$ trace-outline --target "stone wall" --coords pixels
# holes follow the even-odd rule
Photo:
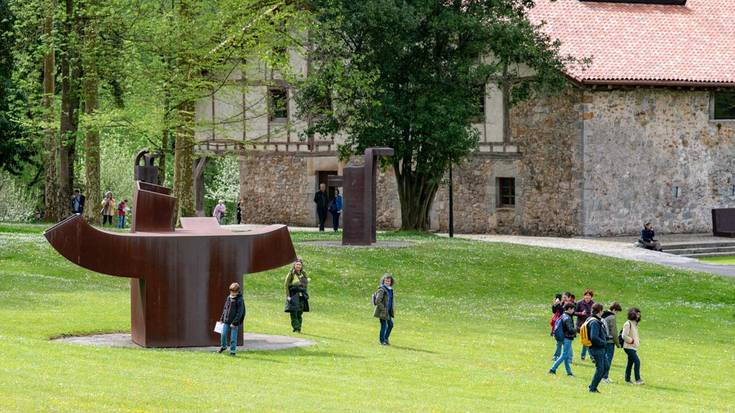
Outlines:
[[[644,222],[650,220],[659,232],[711,232],[711,207],[735,207],[734,173],[735,139],[735,122],[710,121],[710,95],[709,91],[681,90],[658,88],[638,88],[632,89],[588,92],[586,98],[588,115],[584,127],[585,178],[584,199],[584,233],[590,235],[635,234]],[[678,186],[679,197],[675,194]]]
[[[521,184],[520,195],[523,208],[519,209],[521,228],[523,234],[568,236],[579,234],[581,230],[583,160],[581,143],[582,139],[582,94],[580,90],[571,87],[559,95],[538,98],[521,104],[514,108],[511,117],[512,132],[522,156],[519,173]]]

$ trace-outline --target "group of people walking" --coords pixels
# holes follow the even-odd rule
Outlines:
[[[128,206],[128,200],[124,199],[117,204],[114,198],[111,191],[107,191],[100,205],[101,207],[100,214],[102,217],[102,226],[108,225],[112,226],[113,224],[113,216],[118,216],[117,223],[114,224],[117,228],[125,228],[126,222],[126,217],[130,214],[130,209]],[[86,198],[79,189],[75,189],[71,199],[71,209],[73,214],[83,214],[85,206]]]
[[[292,331],[301,334],[303,322],[303,313],[309,312],[309,297],[308,288],[310,280],[304,268],[303,260],[297,258],[286,276],[284,285],[286,294],[284,312],[289,312]],[[230,355],[236,355],[238,331],[243,324],[246,312],[240,285],[232,282],[229,289],[231,293],[226,297],[222,313],[219,320],[224,326],[222,331],[219,354],[229,348]],[[372,300],[375,308],[373,315],[380,320],[379,341],[381,345],[390,345],[390,336],[393,328],[394,308],[394,296],[393,289],[395,282],[394,276],[385,273],[381,278],[377,290],[373,293]]]
[[[594,292],[589,289],[584,292],[583,300],[576,302],[574,294],[567,292],[557,295],[552,305],[551,334],[556,341],[556,349],[553,356],[554,361],[549,371],[550,374],[556,374],[558,368],[563,362],[568,376],[574,376],[571,367],[573,360],[573,352],[572,343],[579,334],[582,343],[581,354],[581,361],[585,362],[587,354],[595,365],[595,372],[589,387],[590,392],[599,393],[598,387],[601,382],[612,384],[609,374],[616,347],[623,349],[627,356],[625,375],[625,382],[640,385],[645,384],[640,375],[640,360],[638,353],[640,343],[637,324],[641,321],[641,310],[635,307],[628,309],[627,318],[622,328],[618,333],[617,314],[623,310],[619,302],[612,302],[606,311],[602,304],[593,302]],[[631,381],[631,373],[634,373],[635,381]]]

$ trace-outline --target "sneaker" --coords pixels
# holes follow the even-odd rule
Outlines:
[[[384,342],[385,345],[390,345],[390,342],[387,338]]]
[[[644,385],[645,383],[642,379],[641,380],[637,380],[633,383],[636,385]]]
[[[603,378],[602,381],[607,384],[612,384],[613,382],[608,378]]]
[[[567,376],[570,377],[575,377],[574,374],[570,373],[568,373]]]
[[[231,352],[228,354],[232,357],[235,357],[236,355],[236,353]]]
[[[385,346],[389,345],[385,342],[381,341],[380,344],[384,346]]]
[[[556,375],[556,372],[554,370],[550,370],[549,369],[548,374],[555,375]]]
[[[589,392],[594,393],[600,393],[599,390],[595,389],[594,390],[590,389]]]
[[[218,353],[222,353],[226,348],[227,347],[220,347],[220,350],[219,348]]]
[[[585,357],[583,355],[581,358],[581,361],[585,361]]]

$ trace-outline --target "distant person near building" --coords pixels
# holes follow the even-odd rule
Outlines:
[[[653,228],[650,222],[644,223],[644,227],[641,231],[641,234],[639,242],[644,248],[656,251],[662,251],[661,243],[654,239],[655,233]]]
[[[339,226],[339,221],[343,206],[343,200],[341,195],[338,189],[335,189],[335,196],[330,200],[328,209],[332,216],[333,224],[333,230],[337,233]]]
[[[226,212],[226,208],[223,200],[219,200],[213,211],[213,217],[215,217],[220,225],[224,224],[224,217]]]
[[[240,225],[242,220],[242,208],[245,202],[244,198],[240,198],[237,204],[236,209],[236,221],[238,225]]]
[[[103,218],[102,224],[103,226],[108,223],[112,226],[112,218],[115,207],[115,201],[111,191],[107,191],[103,200],[101,203],[101,207],[102,207],[100,212]]]
[[[329,202],[328,195],[326,192],[326,186],[323,182],[319,186],[319,190],[315,193],[313,201],[316,203],[317,214],[319,221],[319,231],[324,231],[324,227],[328,209],[328,204]]]
[[[72,213],[77,214],[83,214],[84,207],[85,201],[85,196],[81,194],[79,189],[75,189],[74,194],[71,198],[71,205]]]

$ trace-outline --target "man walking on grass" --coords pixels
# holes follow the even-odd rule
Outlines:
[[[595,393],[599,393],[598,386],[608,368],[608,359],[605,354],[608,334],[606,325],[602,322],[601,317],[603,310],[603,306],[599,303],[595,303],[592,307],[592,315],[588,325],[589,337],[591,344],[589,351],[595,363],[595,372],[591,383],[589,387],[589,391]]]

